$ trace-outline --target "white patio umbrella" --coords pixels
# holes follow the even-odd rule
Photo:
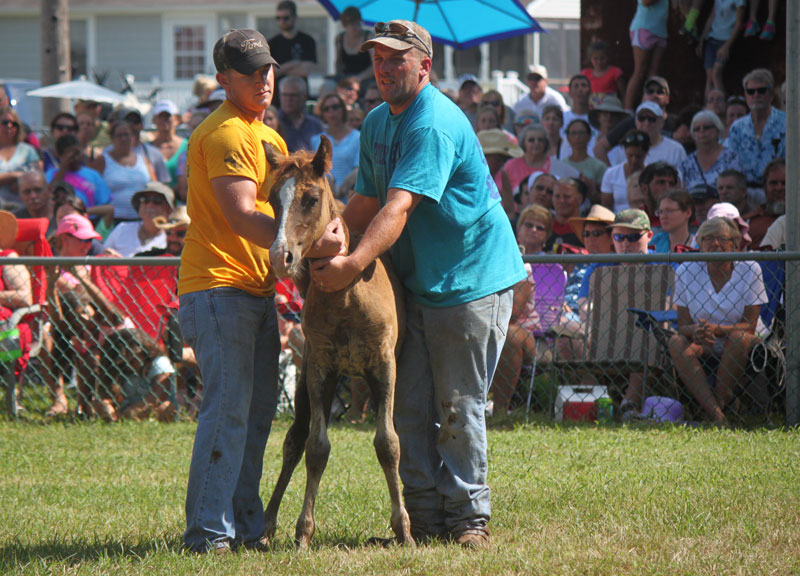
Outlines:
[[[28,91],[26,95],[44,98],[59,98],[77,100],[86,100],[98,102],[119,103],[125,102],[127,99],[126,95],[119,93],[86,80],[81,79],[67,82],[60,83]]]

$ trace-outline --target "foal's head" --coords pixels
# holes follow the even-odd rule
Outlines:
[[[271,266],[279,276],[294,275],[304,257],[314,242],[321,237],[328,223],[338,214],[329,183],[325,175],[331,168],[331,143],[323,134],[316,154],[301,150],[286,157],[264,142],[266,157],[275,177],[275,182],[271,190],[269,201],[273,208],[278,226],[277,235],[270,249]]]

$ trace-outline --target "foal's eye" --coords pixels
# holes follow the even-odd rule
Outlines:
[[[307,211],[313,209],[319,202],[319,198],[320,197],[308,194],[302,198],[301,203],[302,208]]]

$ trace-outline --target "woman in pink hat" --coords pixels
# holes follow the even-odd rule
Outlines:
[[[100,288],[92,281],[90,265],[74,265],[66,267],[57,266],[48,270],[48,299],[52,306],[53,329],[51,333],[52,342],[45,360],[50,368],[49,372],[56,375],[53,388],[66,407],[66,398],[63,393],[63,374],[68,373],[70,364],[74,365],[77,374],[79,413],[90,415],[93,410],[105,420],[116,420],[114,405],[108,394],[96,394],[94,385],[97,366],[96,348],[103,327],[115,326],[121,323],[121,318]],[[73,213],[65,216],[59,221],[56,233],[56,252],[58,256],[84,258],[88,255],[92,240],[101,238],[89,220],[80,214]]]

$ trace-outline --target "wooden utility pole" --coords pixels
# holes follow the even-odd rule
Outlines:
[[[71,80],[71,69],[69,27],[69,0],[41,0],[41,34],[42,52],[41,81],[42,87]],[[49,125],[50,120],[60,111],[71,111],[71,102],[67,99],[42,98],[42,121],[45,126]]]

